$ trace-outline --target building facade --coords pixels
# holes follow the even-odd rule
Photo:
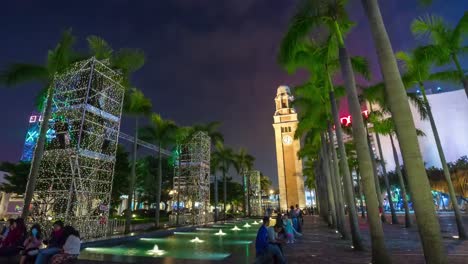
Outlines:
[[[281,210],[287,210],[289,206],[298,204],[302,208],[306,207],[304,185],[304,180],[302,172],[302,161],[298,158],[297,154],[300,149],[300,140],[293,138],[298,124],[297,113],[291,104],[293,100],[290,90],[288,86],[280,86],[277,90],[275,101],[276,110],[273,117],[274,121],[273,125],[275,133],[276,154],[277,158],[279,192],[279,202]]]

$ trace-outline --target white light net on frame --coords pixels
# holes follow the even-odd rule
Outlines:
[[[174,177],[174,189],[180,191],[180,206],[184,208],[185,214],[178,215],[180,223],[201,224],[205,224],[212,221],[212,214],[210,211],[210,161],[211,141],[207,133],[199,131],[194,134],[186,143],[180,146],[178,161],[176,164],[176,177]]]
[[[121,77],[118,73],[109,68],[106,63],[93,58],[76,63],[68,72],[56,77],[54,83],[53,107],[50,127],[54,132],[54,139],[46,145],[33,199],[31,215],[36,222],[40,222],[45,226],[50,226],[50,220],[60,219],[73,226],[79,230],[83,238],[103,237],[108,233],[107,227],[116,153],[125,88],[120,84]]]

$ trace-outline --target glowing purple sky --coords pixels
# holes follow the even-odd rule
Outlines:
[[[226,143],[236,149],[244,145],[257,158],[256,167],[276,181],[276,163],[272,122],[276,89],[281,83],[293,86],[306,80],[307,76],[304,72],[289,77],[276,63],[276,54],[280,40],[288,24],[288,20],[294,9],[296,1],[266,0],[229,0],[111,1],[43,1],[22,0],[2,2],[0,21],[1,40],[0,45],[0,69],[12,62],[26,62],[43,63],[47,50],[54,46],[62,30],[71,26],[79,39],[78,48],[85,48],[85,37],[92,34],[102,36],[116,48],[123,47],[143,48],[147,55],[147,62],[144,68],[134,75],[134,83],[153,99],[154,110],[182,125],[218,120],[223,122],[222,131],[225,135]],[[0,131],[0,160],[16,161],[20,158],[29,115],[33,108],[35,94],[40,87],[35,84],[29,84],[10,89],[0,88],[0,116],[4,125]],[[452,23],[458,20],[466,8],[460,0],[438,1],[428,10],[416,6],[415,1],[395,0],[391,1],[380,1],[383,14],[395,51],[414,47],[416,43],[410,33],[409,26],[412,19],[429,11],[435,11]],[[378,68],[369,30],[359,1],[351,1],[349,10],[351,18],[358,23],[347,40],[351,55],[367,56],[373,65],[374,75],[379,80]],[[128,122],[124,119],[123,132],[130,132]],[[467,59],[462,62],[467,67]]]

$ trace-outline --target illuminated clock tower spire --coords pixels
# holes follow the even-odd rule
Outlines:
[[[297,153],[300,149],[300,141],[294,138],[294,134],[297,128],[298,123],[297,114],[295,110],[292,106],[293,97],[288,86],[280,86],[277,90],[277,94],[275,100],[276,110],[273,117],[274,121],[273,125],[275,132],[276,153],[277,157],[278,179],[280,195],[280,210],[287,210],[289,206],[298,204],[302,209],[306,205],[305,201],[304,182],[302,171],[302,161],[298,158]]]

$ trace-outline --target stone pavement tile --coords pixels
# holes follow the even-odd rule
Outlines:
[[[361,263],[366,264],[371,263],[370,240],[368,226],[364,219],[360,219],[360,229],[366,250],[364,251],[354,251],[350,240],[343,240],[335,231],[328,228],[325,222],[321,220],[318,216],[305,216],[305,223],[303,229],[304,236],[296,241],[294,244],[286,244],[284,248],[286,258],[289,264],[322,263],[343,263],[356,264]],[[417,264],[425,262],[417,228],[411,228],[407,229],[400,225],[384,224],[384,231],[386,239],[386,245],[390,253],[393,263],[401,264],[406,263]],[[457,228],[446,228],[455,220],[444,216],[441,220],[441,224],[443,231],[444,243],[448,253],[448,259],[450,264],[468,264],[468,241],[461,241],[452,237]],[[403,223],[403,219],[400,219],[400,223]]]

